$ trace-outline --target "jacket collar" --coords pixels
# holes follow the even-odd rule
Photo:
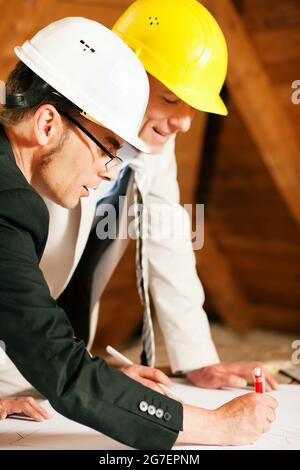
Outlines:
[[[9,163],[11,167],[12,166],[17,166],[10,142],[5,132],[4,128],[1,124],[0,127],[0,148],[1,154],[4,154],[1,156],[2,162],[4,158],[5,163]]]
[[[15,178],[11,180],[2,181],[7,189],[11,184],[15,185],[18,180],[17,184],[24,188],[31,189],[35,191],[33,187],[29,184],[24,175],[18,166],[13,152],[11,144],[5,132],[4,126],[0,125],[0,164],[6,167],[9,171],[13,173]]]

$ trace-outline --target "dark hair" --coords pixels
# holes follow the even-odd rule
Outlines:
[[[35,113],[39,106],[43,104],[50,104],[62,111],[72,115],[78,114],[79,108],[64,97],[56,95],[49,88],[49,92],[42,98],[40,102],[32,107],[20,108],[15,108],[4,105],[2,105],[0,112],[0,124],[4,125],[8,127],[15,125],[26,119]],[[12,95],[18,93],[23,93],[30,88],[33,82],[38,83],[44,83],[33,71],[26,66],[23,62],[19,61],[8,77],[5,87],[6,95]]]

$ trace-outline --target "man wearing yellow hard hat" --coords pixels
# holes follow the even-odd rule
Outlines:
[[[176,132],[188,130],[196,109],[223,114],[227,113],[219,94],[225,78],[227,63],[226,44],[220,29],[210,13],[195,0],[138,0],[124,13],[113,29],[131,48],[142,62],[149,75],[150,85],[150,100],[139,134],[155,155],[149,156],[136,150],[137,144],[125,145],[119,154],[124,161],[118,181],[113,184],[103,182],[99,190],[78,207],[66,213],[54,202],[45,198],[50,215],[49,237],[41,263],[41,268],[54,298],[65,308],[77,336],[83,338],[90,348],[94,337],[99,307],[98,300],[128,242],[120,236],[112,240],[102,240],[98,231],[106,205],[111,204],[113,197],[121,195],[137,204],[143,201],[148,210],[150,230],[154,231],[165,221],[156,219],[152,207],[153,203],[165,203],[171,207],[179,202],[174,145]],[[218,360],[203,307],[203,291],[195,270],[195,263],[190,240],[149,238],[146,244],[142,234],[142,224],[138,224],[139,245],[138,254],[139,287],[144,304],[143,361],[152,367],[155,363],[155,351],[148,292],[150,290],[164,335],[170,361],[173,371],[184,371],[192,381],[198,385],[217,388],[240,379],[242,368],[237,365],[214,365]],[[253,441],[266,431],[274,417],[275,401],[270,397],[250,394],[233,401],[213,413],[185,406],[183,412],[183,430],[176,442],[237,444]],[[160,419],[161,408],[149,405],[147,401],[140,403],[139,412],[153,414],[153,420]],[[177,433],[180,425],[179,411],[175,406],[173,413],[162,414],[170,430],[174,418]],[[131,367],[121,369],[126,374],[142,383],[147,383],[147,376]],[[119,206],[118,217],[119,236],[127,215]],[[153,388],[163,376],[156,377],[155,369],[149,368],[149,377]],[[116,70],[125,83],[130,78],[121,70]],[[129,433],[127,437],[122,436],[123,442],[133,442]],[[184,210],[178,220],[186,221]],[[139,446],[147,444],[140,438]]]
[[[157,202],[175,205],[179,224],[185,221],[184,209],[178,214],[179,197],[176,176],[176,161],[174,143],[177,132],[188,132],[196,110],[224,115],[229,114],[220,94],[226,75],[228,59],[226,42],[220,27],[209,11],[196,0],[137,0],[129,7],[114,25],[113,29],[132,49],[142,62],[148,74],[150,83],[150,99],[144,120],[139,134],[156,155],[151,157],[144,155],[140,157],[149,176],[148,186],[144,195],[152,227],[156,222],[155,217],[151,217],[151,204]],[[206,315],[203,309],[204,295],[195,268],[195,262],[190,242],[179,240],[154,241],[148,240],[149,282],[152,296],[165,339],[170,362],[174,372],[185,371],[188,377],[195,385],[212,388],[219,388],[223,386],[245,387],[251,374],[254,364],[219,364],[219,359],[210,335]],[[277,387],[274,380],[267,374],[269,388]],[[165,223],[162,216],[160,224]]]

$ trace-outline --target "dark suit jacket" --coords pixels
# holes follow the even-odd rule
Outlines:
[[[182,426],[182,407],[179,403],[149,389],[107,365],[102,358],[91,358],[82,341],[76,340],[70,323],[65,313],[51,296],[45,280],[39,266],[48,234],[48,211],[42,199],[28,183],[16,164],[10,144],[2,127],[0,125],[0,339],[5,342],[8,355],[29,382],[48,398],[53,407],[65,416],[95,429],[134,448],[147,449],[164,449],[171,448]],[[158,417],[151,413],[158,408],[163,409],[163,416]],[[150,414],[147,410],[148,405],[155,405]]]

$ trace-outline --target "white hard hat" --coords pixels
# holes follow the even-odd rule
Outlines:
[[[113,132],[138,149],[144,152],[151,152],[148,147],[138,136],[140,128],[149,99],[149,83],[147,75],[141,63],[132,50],[116,35],[112,31],[95,21],[79,17],[70,17],[52,23],[38,32],[32,39],[27,41],[21,46],[15,48],[15,52],[19,59],[41,78],[57,91],[81,109],[85,115]]]

